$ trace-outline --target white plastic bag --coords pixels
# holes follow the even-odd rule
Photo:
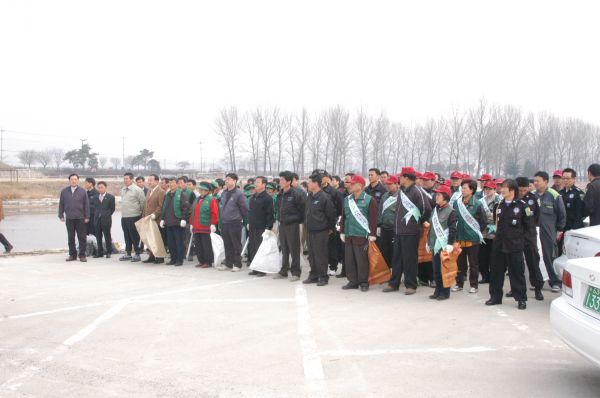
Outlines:
[[[210,234],[212,248],[214,257],[214,267],[219,266],[225,258],[224,242],[220,235],[214,233]]]
[[[267,230],[262,234],[263,240],[257,251],[249,268],[256,271],[267,273],[278,273],[281,268],[281,253],[279,252],[277,235],[271,231]]]

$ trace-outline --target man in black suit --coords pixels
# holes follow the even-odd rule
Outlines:
[[[97,183],[93,177],[87,177],[84,183],[84,187],[87,192],[88,199],[90,206],[90,219],[92,222],[87,222],[87,235],[96,235],[95,228],[93,221],[95,217],[95,207],[96,199],[98,195],[98,191],[95,187]]]
[[[110,258],[112,250],[112,240],[111,236],[112,216],[115,210],[115,197],[111,194],[106,192],[107,190],[107,183],[101,180],[97,185],[98,194],[94,199],[95,214],[94,223],[98,248],[98,253],[92,257],[97,258],[104,256],[104,251],[102,241],[104,236],[106,244],[106,258]]]

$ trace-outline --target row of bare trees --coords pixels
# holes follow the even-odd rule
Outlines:
[[[491,105],[481,99],[476,106],[466,109],[455,108],[448,115],[428,119],[422,124],[405,124],[390,120],[384,113],[374,116],[359,108],[353,115],[341,106],[335,106],[313,115],[303,108],[299,114],[287,114],[276,108],[259,108],[241,113],[236,106],[222,109],[216,121],[216,130],[226,146],[226,161],[230,170],[246,170],[254,175],[263,174],[273,175],[284,169],[294,170],[303,175],[315,168],[324,168],[336,175],[351,171],[366,174],[370,166],[394,172],[406,165],[412,165],[419,170],[432,170],[446,174],[455,169],[475,175],[485,172],[504,176],[531,175],[538,170],[572,167],[582,172],[592,163],[600,159],[600,128],[579,119],[563,118],[547,113],[533,114],[511,105]]]

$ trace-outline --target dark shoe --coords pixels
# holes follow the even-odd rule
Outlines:
[[[358,289],[359,286],[355,284],[349,283],[345,284],[347,285],[342,286],[342,288],[343,290]]]
[[[155,263],[156,259],[155,257],[149,257],[145,260],[141,262],[143,263]]]
[[[346,278],[346,274],[343,272],[335,276],[337,278]]]
[[[487,278],[482,278],[479,282],[479,284],[489,284],[489,279]]]
[[[495,305],[499,305],[503,303],[500,300],[490,299],[484,303],[488,306]]]
[[[387,287],[382,290],[382,292],[386,293],[390,292],[394,292],[399,290],[399,288],[388,285]]]
[[[308,278],[301,282],[304,284],[314,284],[318,283],[318,280]]]
[[[543,301],[544,299],[543,292],[542,294],[541,289],[536,289],[535,292],[535,299],[539,301]]]
[[[211,264],[203,264],[199,267],[203,269],[210,268],[211,268]]]
[[[526,301],[518,301],[518,309],[521,310],[525,310],[527,306],[526,303]]]
[[[94,258],[100,258],[105,256],[102,254],[97,254],[92,256]]]
[[[439,296],[440,298],[439,294],[433,294],[429,296],[429,299],[438,299]]]
[[[449,296],[440,295],[439,297],[438,295],[437,301],[441,301],[449,299]]]
[[[129,254],[125,255],[124,255],[119,258],[119,261],[130,261],[132,258],[133,257]]]
[[[317,282],[316,286],[324,286],[328,285],[328,281],[326,280],[321,280]]]
[[[106,259],[111,258],[111,254],[109,252],[108,255],[107,253],[105,257],[108,258]]]
[[[72,261],[76,261],[77,259],[77,257],[73,256],[69,256],[65,261],[69,262]]]
[[[204,265],[200,263],[197,264],[193,267],[198,268],[200,268]]]
[[[369,286],[367,285],[361,285],[360,288],[361,292],[367,292],[369,290]]]
[[[166,264],[166,265],[171,266],[172,265],[176,265],[176,262],[171,261],[167,263]]]
[[[156,264],[160,264],[164,263],[164,258],[156,258],[154,262]]]
[[[509,292],[505,294],[505,297],[510,298],[514,297],[513,293],[511,292],[513,291],[509,291]]]
[[[141,258],[139,254],[136,254],[131,258],[131,262],[140,262],[141,260]]]
[[[183,264],[183,262],[178,262],[173,265],[177,266],[182,266]]]
[[[80,258],[79,256],[79,260],[82,262],[87,262],[87,258],[85,256],[81,256]]]
[[[406,288],[405,291],[404,295],[412,295],[416,293],[416,289],[408,288]]]
[[[258,271],[252,270],[247,274],[253,276],[258,274]]]

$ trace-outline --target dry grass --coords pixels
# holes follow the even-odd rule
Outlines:
[[[58,199],[61,190],[67,186],[68,182],[62,179],[36,179],[16,182],[4,181],[0,181],[0,195],[3,200],[38,199]],[[120,190],[122,186],[122,180],[106,181],[108,185],[108,191],[113,194],[120,194]],[[80,184],[83,188],[83,181],[80,181]]]

